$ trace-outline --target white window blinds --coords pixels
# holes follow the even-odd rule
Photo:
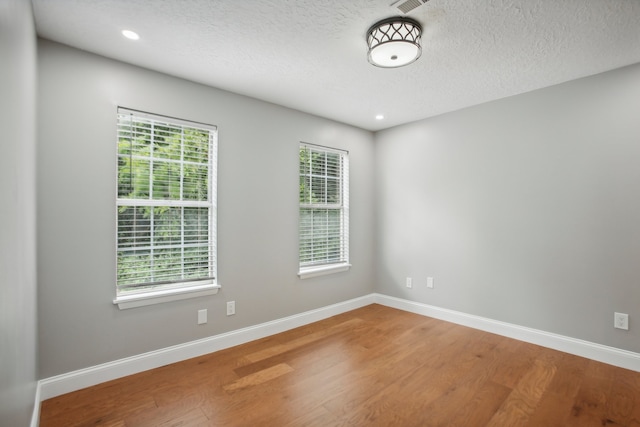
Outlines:
[[[117,292],[145,291],[215,283],[215,222],[217,133],[216,127],[119,108],[117,118],[117,252]]]
[[[347,152],[304,143],[299,147],[299,259],[300,269],[337,264],[347,264],[349,260],[349,194],[348,189],[349,167]]]

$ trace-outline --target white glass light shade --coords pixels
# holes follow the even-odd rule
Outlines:
[[[368,59],[370,63],[376,66],[386,68],[392,68],[407,65],[413,62],[419,58],[421,54],[421,35],[422,29],[418,22],[408,18],[397,17],[384,20],[377,23],[370,28],[367,34],[367,41],[369,49],[368,55]]]

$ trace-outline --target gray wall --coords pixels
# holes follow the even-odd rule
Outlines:
[[[370,132],[89,54],[44,40],[39,40],[38,55],[39,86],[38,119],[38,266],[40,299],[39,325],[40,375],[44,378],[283,317],[365,295],[373,291],[373,173],[374,145]],[[222,290],[218,295],[120,311],[112,302],[115,295],[115,117],[117,105],[217,125],[219,130],[218,220],[218,271]],[[322,144],[351,151],[351,259],[353,266],[349,272],[303,280],[297,278],[298,176],[298,141]],[[209,309],[209,324],[197,326],[197,309]],[[224,303],[235,299],[237,315],[227,318]]]
[[[335,303],[376,291],[421,302],[639,352],[638,335],[640,260],[640,166],[640,129],[636,124],[640,103],[640,66],[633,66],[383,131],[375,134],[280,107],[92,55],[41,39],[38,51],[38,241],[40,378],[44,378],[244,327]],[[219,127],[218,270],[223,290],[216,296],[121,311],[113,305],[115,272],[115,112],[118,105],[214,124]],[[297,279],[297,149],[299,140],[342,148],[351,151],[351,255],[353,266],[350,272],[304,280]],[[631,314],[630,332],[612,329],[614,310]],[[209,324],[196,326],[196,310],[209,308]],[[224,304],[235,299],[238,314],[227,318]],[[435,276],[435,290],[426,290],[426,276]],[[414,289],[404,287],[406,276],[414,277]]]
[[[636,65],[376,133],[377,291],[382,293],[633,351],[640,351],[640,131],[640,65]],[[630,332],[613,329],[613,311],[630,314]],[[435,289],[426,289],[427,275],[435,278]],[[412,277],[415,285],[410,290],[403,285],[406,276]]]
[[[0,426],[21,426],[29,424],[34,405],[36,374],[36,285],[35,212],[36,208],[35,191],[36,186],[35,159],[35,117],[36,41],[30,2],[26,0],[8,0],[0,3],[0,127],[2,134],[0,142],[0,246]]]

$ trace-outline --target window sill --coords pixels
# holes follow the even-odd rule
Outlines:
[[[171,289],[117,296],[112,302],[118,306],[120,310],[145,306],[198,297],[217,294],[222,286],[211,284]]]
[[[351,264],[340,264],[311,267],[301,268],[298,274],[299,278],[304,279],[346,271],[350,270]]]

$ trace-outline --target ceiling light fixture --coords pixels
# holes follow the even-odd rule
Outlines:
[[[412,19],[403,17],[395,17],[379,21],[370,28],[367,33],[368,55],[368,59],[370,63],[376,66],[384,68],[392,68],[404,66],[413,62],[419,58],[421,54],[421,39],[422,29],[420,24],[416,21]]]
[[[384,115],[382,114],[377,114],[375,117],[376,120],[382,120],[384,119]]]
[[[133,40],[137,40],[140,38],[139,36],[136,32],[128,30],[123,30],[122,33],[126,38]]]

